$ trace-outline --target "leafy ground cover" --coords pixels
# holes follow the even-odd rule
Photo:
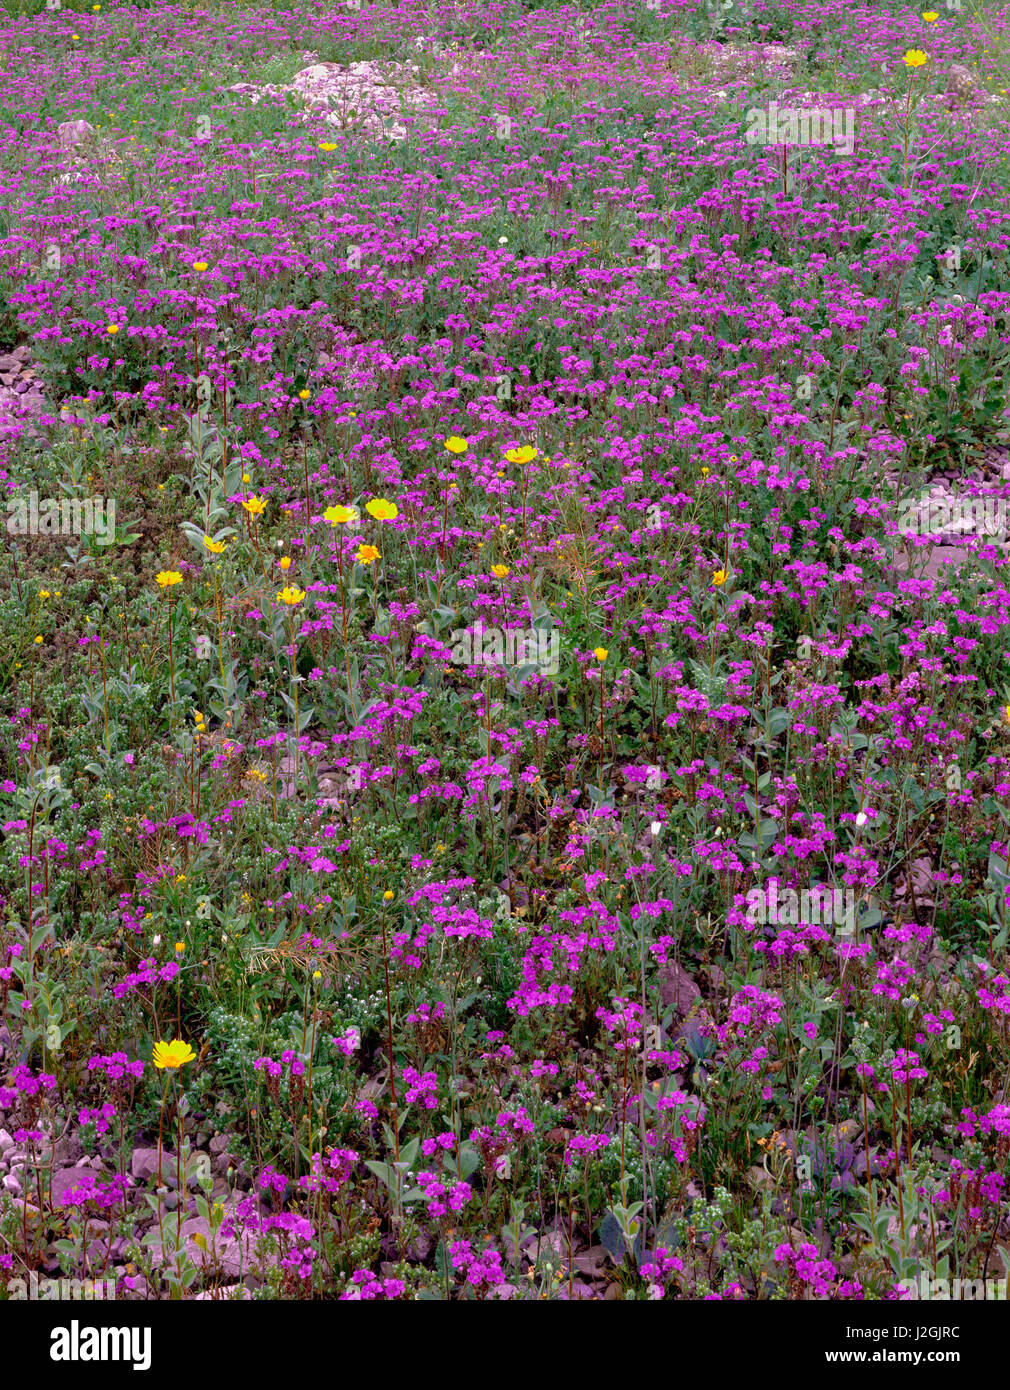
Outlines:
[[[0,473],[7,509],[0,620],[0,1299],[33,1274],[115,1280],[118,1297],[871,1300],[905,1297],[925,1281],[1001,1279],[1007,1242],[1010,785],[1005,393],[1010,295],[1003,18],[964,7],[648,0],[596,5],[57,5],[5,5],[0,212]]]

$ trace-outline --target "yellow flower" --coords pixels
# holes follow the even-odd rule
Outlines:
[[[337,145],[334,143],[327,142],[319,144],[320,151],[331,152],[337,149]]]
[[[114,324],[109,324],[106,331],[110,335],[116,335],[119,331],[119,326]]]
[[[1010,724],[1010,705],[1006,705],[1004,710],[1008,724]]]
[[[466,439],[456,435],[452,435],[444,440],[444,446],[451,454],[460,455],[465,454],[468,448],[468,443]]]
[[[51,596],[49,591],[41,588],[38,592],[38,598],[41,600],[47,599]]]
[[[213,554],[221,554],[226,548],[226,542],[213,540],[210,536],[204,536],[204,542],[205,548]]]
[[[43,643],[44,639],[41,635],[35,637],[34,641],[37,645]]]
[[[292,562],[290,556],[282,556],[278,562],[279,566],[283,571],[287,571],[289,569]]]
[[[534,446],[527,445],[516,449],[507,450],[505,454],[506,459],[511,463],[516,465],[523,466],[530,462],[538,456],[538,451]]]
[[[303,389],[298,394],[299,399],[303,401],[308,401],[311,397],[311,391],[307,389]]]
[[[195,1060],[196,1055],[191,1046],[180,1039],[175,1039],[169,1042],[161,1041],[154,1044],[153,1059],[155,1067],[159,1069],[177,1069],[186,1064]]]
[[[388,889],[384,891],[383,897],[384,901],[389,901],[393,900],[394,896],[393,891]]]
[[[321,978],[321,971],[316,969],[313,973],[313,979],[317,980]]]
[[[242,482],[247,485],[251,480],[249,474],[244,472],[242,475]]]
[[[200,273],[205,272],[209,269],[208,263],[203,261],[195,261],[191,264],[193,270]]]
[[[185,950],[185,942],[181,941],[177,941],[175,944],[175,950],[176,954],[183,954]]]
[[[382,521],[393,520],[398,516],[398,509],[395,504],[383,498],[377,498],[368,502],[365,509],[374,519]]]
[[[910,50],[906,52],[903,60],[907,67],[915,68],[924,65],[928,60],[928,55],[924,52],[920,50]]]
[[[163,589],[171,587],[181,582],[183,577],[180,572],[172,571],[161,571],[155,577],[156,583]]]
[[[596,660],[602,663],[606,661],[608,656],[608,650],[600,645],[592,650]]]
[[[356,521],[359,515],[357,509],[352,506],[334,505],[326,508],[322,515],[332,526]]]
[[[251,515],[257,516],[262,514],[265,510],[266,506],[266,501],[255,494],[247,500],[242,502],[242,507]]]
[[[939,12],[929,11],[922,14],[922,19],[928,23],[933,23],[937,21],[939,17]]]
[[[727,571],[723,569],[720,569],[714,572],[712,582],[715,587],[720,587],[726,582],[727,576]]]
[[[491,567],[491,573],[500,580],[504,579],[510,572],[510,568],[507,566],[502,564],[498,564]]]
[[[357,563],[364,565],[370,564],[380,557],[380,552],[375,546],[363,544],[358,547],[355,557]]]
[[[277,594],[277,601],[281,602],[288,606],[294,606],[300,603],[305,597],[305,591],[300,590],[296,587],[290,586],[286,586],[282,591]]]

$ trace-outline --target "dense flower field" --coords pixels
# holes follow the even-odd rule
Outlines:
[[[520,2],[166,5],[7,0],[0,25],[0,476],[6,507],[0,627],[0,1301],[38,1278],[110,1281],[117,1298],[884,1300],[1006,1275],[1010,1149],[1010,609],[1005,381],[1010,353],[1006,19],[951,0],[938,11],[830,0],[637,0],[533,9]]]

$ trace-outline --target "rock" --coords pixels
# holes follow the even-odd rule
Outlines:
[[[131,1176],[138,1182],[147,1182],[158,1175],[159,1167],[158,1148],[138,1148],[132,1152],[130,1170]],[[173,1185],[175,1178],[176,1156],[164,1150],[161,1157],[161,1175],[164,1182]]]
[[[433,1242],[431,1236],[422,1230],[408,1248],[407,1256],[412,1262],[424,1264],[431,1252]]]
[[[558,1299],[564,1301],[571,1300],[592,1300],[595,1296],[591,1286],[580,1280],[572,1280],[570,1290],[568,1284],[563,1284],[558,1291]]]
[[[912,862],[896,885],[894,895],[895,902],[912,902],[914,897],[915,906],[920,910],[933,908],[935,904],[932,861],[925,858],[917,858]]]
[[[697,1001],[701,999],[700,989],[685,969],[675,961],[669,961],[660,969],[660,995],[663,1008],[669,1008],[672,1004],[679,1019],[684,1019]]]
[[[92,1170],[73,1167],[67,1167],[53,1172],[51,1176],[50,1199],[53,1210],[59,1210],[63,1203],[63,1196],[69,1192],[94,1191],[96,1178]]]
[[[0,1154],[7,1155],[9,1151],[15,1147],[15,1142],[11,1135],[4,1129],[0,1129]]]
[[[575,1256],[573,1262],[576,1269],[593,1278],[601,1277],[611,1260],[609,1252],[605,1246],[598,1245],[591,1247]]]
[[[209,1150],[212,1155],[216,1156],[226,1152],[227,1149],[229,1136],[223,1134],[219,1134],[210,1139]]]
[[[251,1233],[245,1233],[240,1237],[227,1238],[219,1232],[213,1245],[209,1225],[203,1217],[190,1217],[181,1224],[180,1235],[188,1256],[199,1269],[215,1270],[219,1274],[234,1279],[249,1273],[254,1260],[257,1237]],[[164,1230],[165,1247],[168,1252],[174,1250],[175,1237],[174,1222],[171,1227]],[[156,1242],[148,1247],[156,1265],[162,1255],[162,1246]],[[205,1251],[194,1238],[201,1235],[207,1246]]]
[[[829,1138],[833,1143],[840,1144],[850,1141],[862,1133],[862,1127],[861,1120],[851,1118],[834,1125],[829,1132]]]
[[[752,1165],[747,1171],[747,1178],[753,1188],[758,1189],[764,1186],[774,1186],[777,1180],[771,1172],[759,1165]]]
[[[961,64],[952,64],[949,71],[947,89],[947,94],[962,100],[969,98],[979,90],[978,84],[968,69]]]
[[[72,150],[95,139],[96,133],[95,129],[89,122],[80,119],[62,123],[57,128],[57,135],[59,147],[64,150]]]
[[[918,578],[926,577],[939,580],[949,577],[966,563],[973,559],[972,552],[959,547],[940,545],[911,548],[911,566],[904,551],[895,552],[893,564],[895,572],[902,573],[910,570]]]
[[[228,88],[256,104],[265,97],[282,98],[289,93],[296,95],[306,105],[305,120],[313,120],[322,115],[327,123],[345,130],[353,129],[375,138],[403,140],[408,132],[400,117],[405,110],[415,115],[425,113],[435,104],[433,95],[421,88],[417,80],[418,69],[415,64],[354,62],[346,66],[331,62],[317,62],[299,71],[287,85],[258,86],[247,83],[234,84]]]

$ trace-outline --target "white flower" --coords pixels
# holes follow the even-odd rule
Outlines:
[[[855,816],[855,823],[857,827],[861,827],[867,823],[867,816],[865,812],[861,811]]]
[[[156,934],[153,938],[153,945],[156,946],[160,945],[162,939],[160,934]]]
[[[662,827],[662,823],[659,821],[652,821],[650,825],[650,832],[653,838],[658,838],[661,833]]]
[[[508,244],[508,239],[506,236],[502,236],[497,240],[499,245],[503,246]]]

